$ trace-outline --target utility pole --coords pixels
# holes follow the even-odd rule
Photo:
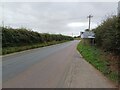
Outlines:
[[[72,32],[72,36],[73,38],[73,34]]]
[[[2,26],[4,29],[4,2],[2,5]]]
[[[90,15],[86,17],[89,19],[89,25],[88,29],[90,30],[91,18],[94,16]]]

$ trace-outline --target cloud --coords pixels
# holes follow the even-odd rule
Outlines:
[[[74,35],[79,35],[79,32],[84,30],[88,28],[88,21],[87,17],[90,13],[91,14],[95,17],[92,18],[91,28],[93,28],[97,26],[97,24],[99,24],[105,16],[105,15],[112,14],[112,13],[115,14],[117,13],[117,3],[108,3],[110,2],[105,3],[95,2],[91,3],[85,2],[87,3],[77,2],[38,2],[30,2],[32,3],[24,2],[14,3],[10,2],[12,3],[4,3],[0,4],[0,9],[4,10],[4,17],[5,18],[0,19],[0,20],[4,20],[5,25],[11,26],[14,27],[26,27],[42,33],[59,33],[67,35],[71,35],[71,33],[76,34]],[[3,14],[1,13],[0,14],[1,17]],[[67,27],[70,26],[72,27]],[[4,9],[3,8],[4,6]]]
[[[88,25],[86,23],[76,22],[71,22],[73,23],[69,23],[68,26],[71,27],[80,27]]]

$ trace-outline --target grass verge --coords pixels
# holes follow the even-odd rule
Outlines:
[[[86,45],[85,45],[81,42],[80,42],[77,47],[77,49],[83,57],[84,59],[85,57],[85,60],[91,64],[97,69],[100,71],[111,80],[115,82],[116,83],[118,83],[118,71],[115,71],[111,70],[110,66],[109,68],[110,64],[109,60],[107,60],[106,55],[106,53],[99,49],[94,46]]]
[[[22,46],[8,47],[2,48],[2,55],[4,55],[8,54],[22,51],[31,49],[43,47],[57,44],[67,42],[66,40],[62,41],[54,41],[50,42],[42,43],[35,44]]]

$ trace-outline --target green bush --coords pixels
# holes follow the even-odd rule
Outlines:
[[[113,16],[106,19],[106,20],[101,23],[101,25],[100,25],[95,29],[94,30],[95,34],[95,38],[97,46],[98,46],[108,51],[113,52],[116,54],[120,54],[120,27],[119,29],[120,25],[120,19],[119,21],[120,17],[119,19],[117,16]]]
[[[3,28],[2,26],[2,45],[3,49],[5,47],[9,47],[22,46],[34,44],[40,43],[38,44],[42,43],[56,41],[72,40],[73,40],[73,38],[69,36],[65,36],[60,34],[56,35],[56,34],[40,33],[25,29],[26,28],[14,29],[9,27],[5,27]]]

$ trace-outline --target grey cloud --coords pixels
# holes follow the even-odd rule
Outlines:
[[[0,7],[1,9],[3,4],[4,4],[4,19],[5,25],[9,25],[13,27],[21,27],[21,26],[33,29],[34,30],[40,32],[60,33],[62,34],[71,35],[71,33],[74,33],[75,35],[79,35],[79,32],[89,27],[87,25],[80,27],[72,28],[67,26],[68,23],[75,22],[88,22],[87,17],[87,15],[91,14],[94,16],[92,20],[93,23],[95,23],[91,26],[94,28],[96,24],[100,23],[101,21],[105,16],[105,15],[112,14],[112,13],[115,14],[117,13],[117,3],[113,3],[106,2],[108,3],[102,3],[96,2],[91,3],[73,2],[40,2],[36,3],[36,2],[29,3],[25,2],[26,3],[23,2],[19,3],[6,3],[1,4],[0,3]],[[0,14],[2,14],[1,12]]]

